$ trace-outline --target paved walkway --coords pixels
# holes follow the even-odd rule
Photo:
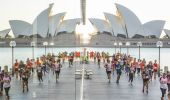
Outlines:
[[[105,68],[104,69],[102,64],[100,69],[96,64],[92,63],[84,66],[87,69],[92,69],[94,73],[94,74],[91,79],[84,79],[84,84],[83,89],[84,87],[83,96],[84,100],[160,100],[161,95],[159,87],[159,83],[158,80],[153,80],[149,85],[149,94],[143,93],[142,90],[142,82],[141,77],[136,75],[132,87],[128,82],[128,78],[124,73],[122,76],[119,84],[116,84],[116,75],[113,75],[111,82],[112,83],[108,83],[108,81],[106,77]],[[22,93],[21,83],[20,80],[16,80],[15,77],[12,80],[12,85],[10,91],[10,100],[80,100],[80,95],[81,79],[75,79],[75,74],[74,76],[75,69],[81,69],[80,64],[78,63],[74,64],[74,67],[69,68],[67,63],[65,64],[64,64],[62,69],[61,71],[61,75],[59,80],[56,84],[55,76],[50,72],[50,74],[46,74],[43,78],[44,79],[43,83],[39,83],[37,79],[36,74],[33,74],[29,81],[29,92]],[[5,100],[3,95],[2,97],[1,95],[0,100]]]

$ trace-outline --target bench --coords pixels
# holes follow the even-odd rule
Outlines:
[[[89,79],[92,74],[93,76],[93,71],[91,70],[85,70],[84,72],[85,76]],[[77,77],[79,75],[81,78],[83,70],[77,70],[76,69],[75,74]]]
[[[88,80],[92,74],[93,76],[93,71],[91,70],[85,70],[85,75],[87,76]]]
[[[77,77],[76,76],[79,76],[79,79],[82,75],[82,70],[76,70],[75,73],[76,77],[75,75],[76,79]]]

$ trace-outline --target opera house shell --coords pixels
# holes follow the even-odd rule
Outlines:
[[[154,36],[155,38],[159,38],[163,30],[165,23],[165,21],[161,20],[153,20],[149,22],[145,23],[141,23],[141,22],[137,16],[129,9],[119,4],[115,4],[117,9],[117,11],[116,15],[110,13],[104,12],[105,19],[89,18],[89,20],[93,26],[97,31],[96,35],[93,35],[91,40],[91,44],[98,44],[99,40],[104,39],[103,42],[102,40],[103,45],[108,44],[112,44],[111,41],[115,41],[115,39],[120,38],[127,39],[140,38],[144,38],[150,36]],[[58,42],[55,43],[62,44],[64,40],[68,40],[66,39],[73,38],[68,41],[64,41],[64,43],[67,42],[74,41],[71,45],[76,43],[77,40],[75,34],[77,25],[80,24],[81,18],[69,19],[64,20],[64,16],[66,15],[66,12],[62,12],[51,16],[50,13],[53,6],[53,4],[50,4],[48,8],[47,8],[38,15],[33,22],[34,23],[29,23],[24,21],[18,20],[10,20],[9,22],[12,32],[16,38],[20,35],[29,36],[27,37],[31,36],[38,35],[43,38],[54,37],[53,39]],[[0,31],[0,36],[3,37],[5,36],[3,35],[9,33],[10,29],[5,31]],[[164,32],[167,33],[169,36],[169,32]],[[70,34],[67,33],[72,33]],[[68,36],[70,35],[71,37]]]

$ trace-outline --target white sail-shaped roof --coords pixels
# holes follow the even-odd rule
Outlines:
[[[106,18],[109,22],[113,32],[114,32],[114,35],[117,36],[118,34],[122,34],[126,35],[125,29],[124,29],[122,24],[121,23],[121,19],[119,17],[109,13],[104,13],[104,14]]]
[[[41,12],[36,18],[33,23],[33,32],[34,34],[38,34],[42,36],[42,37],[46,37],[49,30],[49,15],[52,8],[53,4],[50,4],[48,8]]]
[[[32,29],[32,25],[29,23],[24,21],[18,20],[10,20],[9,23],[13,33],[16,38],[18,35],[24,35],[28,36],[32,34],[32,33],[29,29],[33,30]]]
[[[112,34],[113,36],[112,32],[113,33],[109,24],[107,21],[100,19],[93,18],[89,18],[89,19],[92,24],[96,29],[99,33],[108,32]]]
[[[168,29],[164,29],[165,34],[169,36],[170,38],[170,30]]]
[[[51,16],[50,15],[49,22],[49,33],[53,36],[54,36],[56,31],[58,28],[60,24],[61,19],[63,19],[66,13],[64,12],[65,13],[61,13]]]
[[[76,27],[76,25],[80,23],[80,18],[76,18],[78,19],[71,19],[65,20],[62,22],[61,23],[57,31],[57,33],[64,32],[71,33],[75,31]],[[57,35],[57,34],[56,33],[56,35]]]
[[[127,8],[119,4],[116,4],[117,10],[122,18],[123,18],[125,25],[125,27],[127,31],[128,37],[130,38],[134,36],[139,28],[141,27],[141,23],[137,16],[130,10]]]
[[[5,36],[9,33],[11,29],[6,29],[1,31],[0,32],[0,38],[5,38]]]
[[[143,26],[144,30],[149,30],[150,32],[144,34],[150,35],[154,35],[159,38],[164,27],[165,23],[165,21],[161,20],[152,20],[154,21],[150,21],[142,25],[142,28]]]

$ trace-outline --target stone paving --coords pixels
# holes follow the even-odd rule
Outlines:
[[[124,74],[121,76],[120,83],[116,85],[116,75],[113,75],[112,78],[111,83],[108,83],[106,76],[105,68],[101,64],[101,68],[98,68],[98,66],[92,62],[89,64],[85,64],[85,69],[89,69],[93,70],[94,74],[91,79],[84,79],[84,84],[83,89],[84,87],[83,96],[83,100],[160,100],[161,94],[159,87],[159,81],[157,80],[153,80],[149,85],[149,94],[143,93],[142,90],[142,83],[141,76],[136,75],[134,81],[133,85],[128,84],[128,77]],[[75,74],[74,76],[75,69],[81,69],[82,65],[77,62],[70,68],[69,68],[67,63],[63,65],[63,67],[61,70],[60,78],[56,84],[55,76],[50,71],[49,75],[47,72],[45,76],[43,76],[44,81],[41,83],[37,80],[36,73],[33,74],[29,80],[29,91],[24,93],[22,91],[21,84],[20,80],[16,80],[15,76],[12,79],[10,93],[10,100],[80,100],[80,98],[81,78],[79,79],[75,79]],[[0,96],[0,100],[5,100],[5,96]]]

